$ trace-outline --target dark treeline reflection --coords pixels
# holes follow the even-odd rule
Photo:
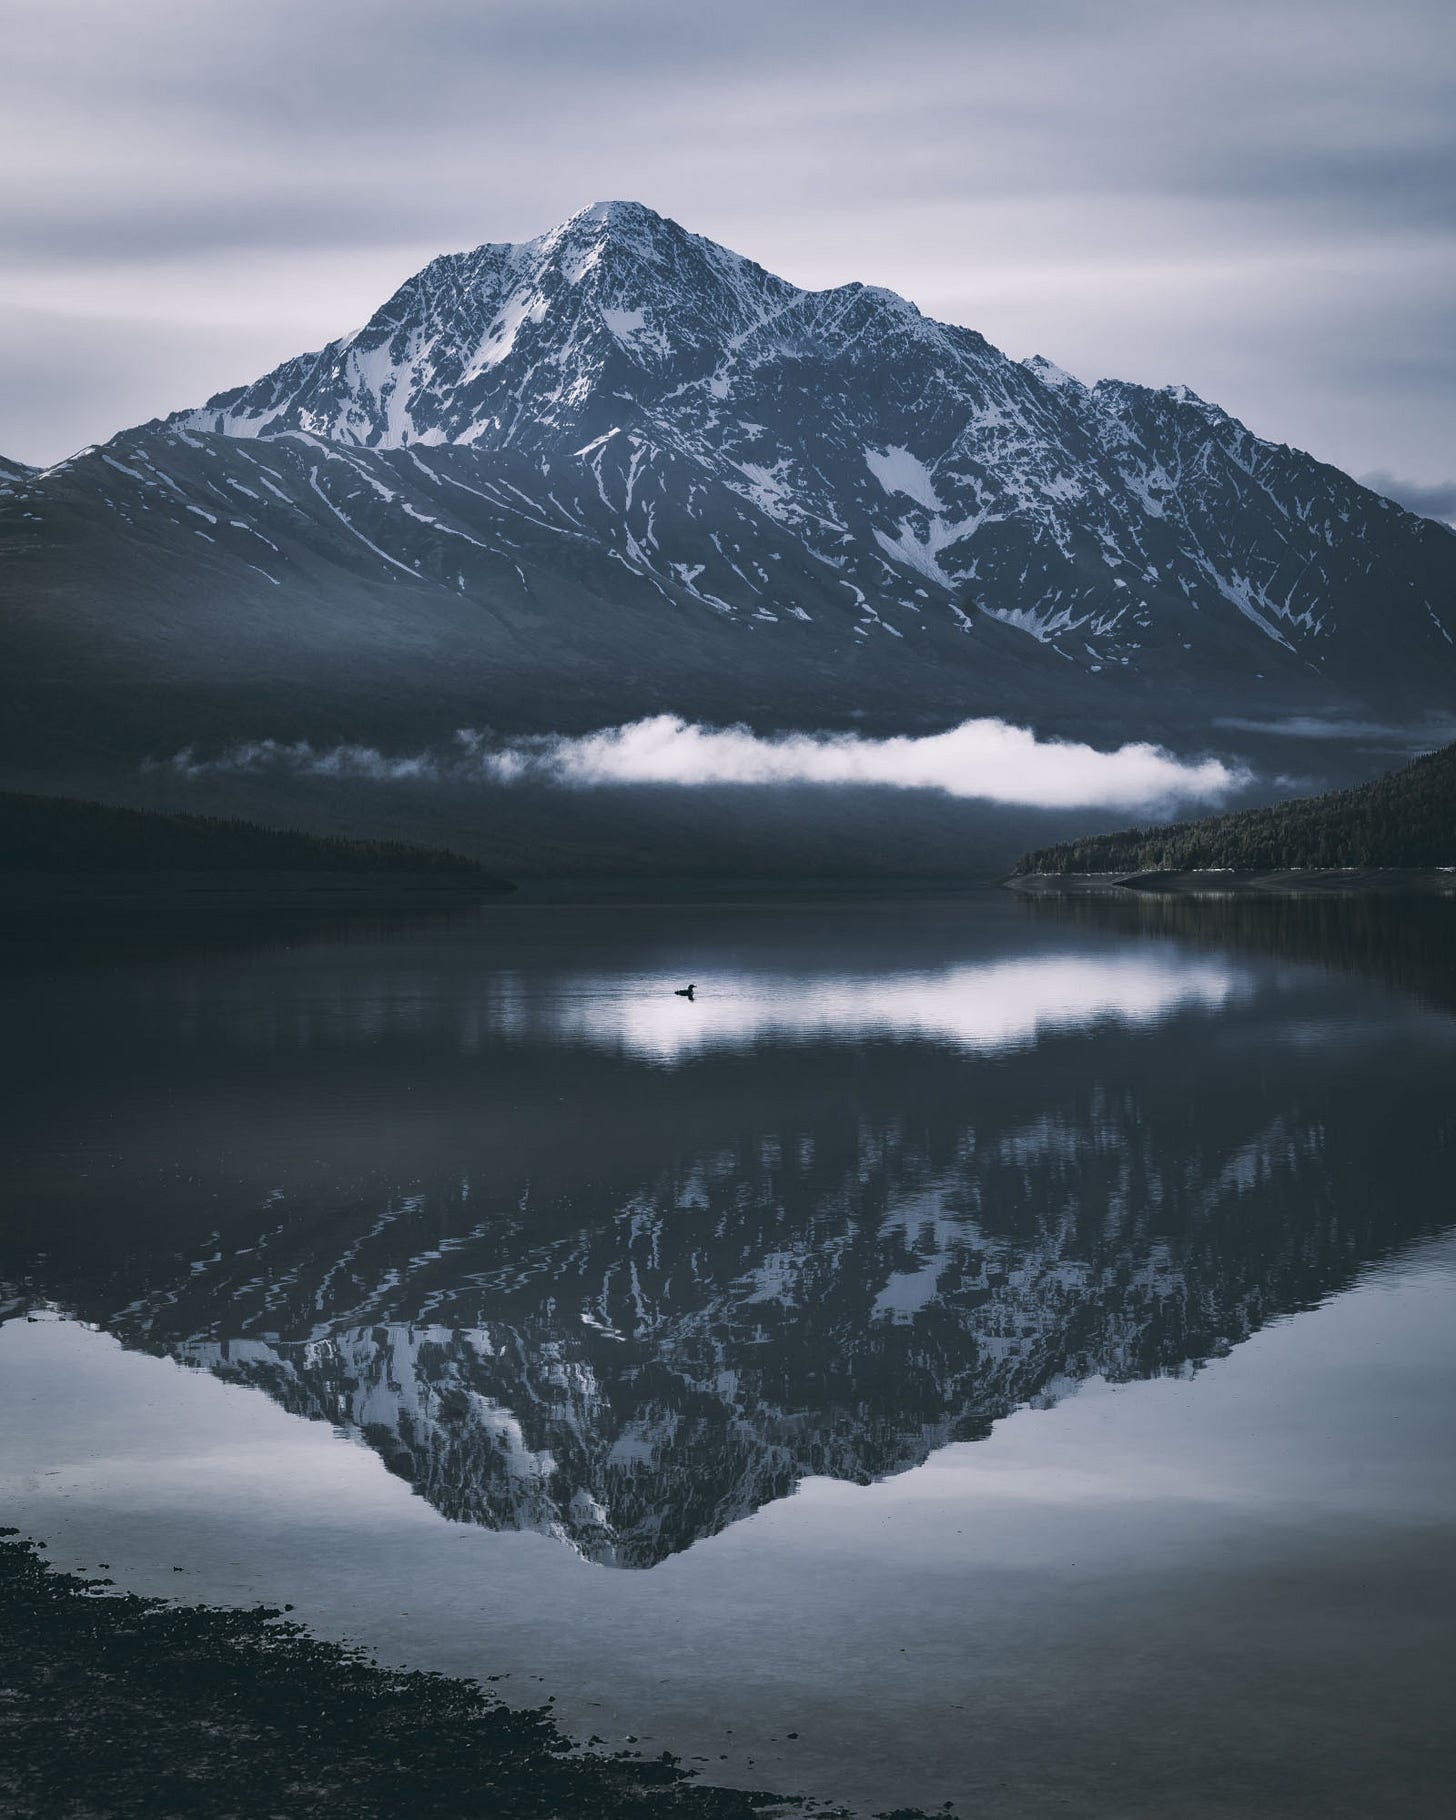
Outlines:
[[[1026,1402],[1051,1401],[1081,1380],[1191,1370],[1273,1317],[1308,1306],[1449,1215],[1456,1024],[1377,985],[1379,939],[1289,907],[1267,942],[1187,905],[1132,925],[966,902],[760,910],[495,912],[438,927],[78,966],[53,947],[2,975],[12,1088],[5,1115],[7,1221],[0,1251],[10,1311],[48,1299],[145,1348],[264,1390],[289,1410],[353,1430],[448,1517],[554,1533],[600,1561],[647,1567],[820,1473],[864,1481],[914,1464]]]
[[[1128,891],[1114,895],[1027,896],[1018,900],[1027,914],[1062,925],[1172,937],[1364,975],[1449,1010],[1456,1010],[1456,898],[1342,895],[1238,895],[1198,897]]]

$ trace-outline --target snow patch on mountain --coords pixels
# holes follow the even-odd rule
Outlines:
[[[929,469],[906,447],[892,446],[882,450],[866,448],[864,452],[866,464],[887,494],[903,494],[933,513],[939,514],[943,509]]]
[[[1086,390],[1082,383],[1064,369],[1039,354],[1028,358],[1022,363],[1028,371],[1050,390],[1060,391],[1070,388]]]

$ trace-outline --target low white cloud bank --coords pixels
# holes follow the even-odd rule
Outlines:
[[[395,757],[360,744],[318,749],[306,742],[286,744],[268,740],[235,746],[209,759],[187,749],[168,762],[182,774],[285,772],[323,777],[403,781],[545,782],[565,786],[849,786],[933,790],[957,797],[1025,807],[1146,809],[1187,801],[1218,802],[1250,782],[1248,769],[1211,758],[1188,762],[1149,742],[1130,743],[1106,752],[1078,742],[1038,739],[1033,731],[993,718],[970,720],[940,734],[875,738],[839,733],[757,734],[745,727],[707,728],[672,715],[661,715],[579,736],[539,735],[502,741],[466,728],[444,750]]]

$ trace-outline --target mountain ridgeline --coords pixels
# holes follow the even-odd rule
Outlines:
[[[1219,716],[1397,707],[1407,717],[1447,709],[1456,691],[1456,537],[1299,451],[1266,441],[1184,388],[1079,382],[1044,360],[1012,361],[971,329],[934,322],[894,293],[859,284],[808,292],[633,202],[595,205],[535,240],[440,257],[410,279],[356,332],[181,414],[131,430],[42,472],[0,471],[0,549],[8,600],[0,637],[0,778],[135,774],[143,758],[267,737],[414,751],[465,726],[514,733],[585,730],[666,709],[713,723],[910,733],[989,713],[1051,732],[1226,747]]]
[[[1456,868],[1456,747],[1454,743],[1362,786],[1260,808],[1160,827],[1135,828],[1054,845],[1023,855],[1012,876],[1202,870],[1275,871],[1298,869],[1394,868]]]

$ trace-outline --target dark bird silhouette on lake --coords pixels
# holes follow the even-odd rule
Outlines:
[[[686,998],[690,1001],[693,1001],[695,997],[695,984],[691,983],[684,988],[676,989],[674,995]]]

